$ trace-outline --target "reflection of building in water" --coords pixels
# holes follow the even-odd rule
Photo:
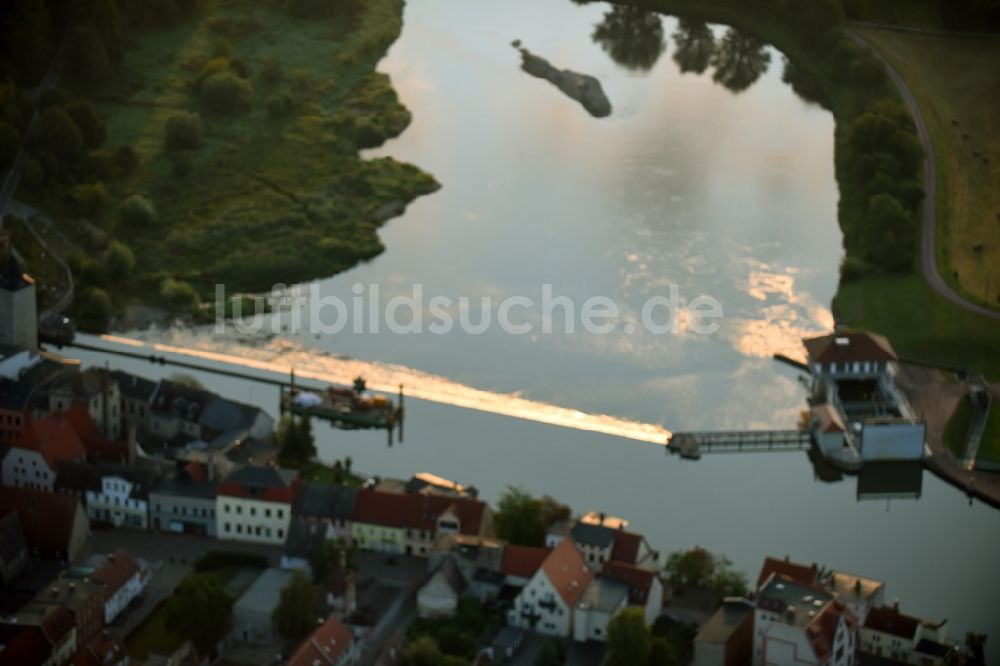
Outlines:
[[[858,475],[857,488],[857,497],[859,501],[866,500],[919,499],[922,493],[923,464],[919,461],[905,461],[901,462],[867,462]]]
[[[915,418],[907,400],[895,383],[897,356],[889,343],[883,336],[866,332],[839,331],[829,335],[804,340],[813,379],[811,399],[814,433],[821,451],[833,464],[852,470],[859,469],[863,462],[886,460],[922,460],[925,446],[925,424]]]

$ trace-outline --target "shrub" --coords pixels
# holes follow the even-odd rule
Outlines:
[[[139,157],[135,150],[129,144],[118,148],[114,153],[114,163],[119,174],[124,177],[130,176],[139,165]]]
[[[134,194],[123,201],[120,208],[120,213],[122,221],[129,225],[136,226],[146,226],[154,224],[157,219],[157,215],[155,207],[152,202],[145,197],[139,194]]]
[[[98,287],[91,287],[84,294],[79,304],[77,320],[81,330],[88,332],[102,332],[106,330],[113,312],[112,300],[106,291]]]
[[[94,150],[102,145],[106,137],[105,121],[97,115],[90,103],[86,102],[76,102],[66,108],[67,112],[80,129],[82,135],[85,149]]]
[[[264,568],[268,567],[268,558],[263,555],[234,551],[227,551],[211,550],[194,562],[194,569],[198,572],[206,572],[231,567]]]
[[[228,72],[230,68],[230,62],[228,58],[224,57],[214,57],[205,62],[201,68],[196,79],[196,87],[200,89],[201,86],[206,79],[216,74]]]
[[[262,81],[268,85],[272,85],[278,83],[284,77],[280,63],[274,57],[269,57],[264,60],[261,69],[260,76]]]
[[[270,96],[266,104],[269,116],[273,119],[285,117],[291,114],[294,109],[294,101],[292,97],[289,93],[283,93]]]
[[[211,75],[202,82],[201,89],[201,95],[208,108],[217,114],[235,114],[249,109],[253,90],[250,82],[230,72],[224,72]]]
[[[200,298],[195,290],[189,283],[173,279],[168,277],[162,281],[160,289],[160,296],[164,303],[172,307],[179,309],[196,309],[200,304]]]
[[[182,180],[191,174],[194,168],[193,160],[190,154],[186,153],[178,153],[173,156],[171,166],[173,176],[178,180]]]
[[[200,115],[196,113],[181,111],[171,116],[166,122],[166,147],[171,150],[193,150],[199,148],[202,143],[202,123]]]
[[[94,183],[77,185],[73,190],[72,195],[77,214],[87,217],[93,217],[98,215],[105,207],[109,199],[107,191],[103,182],[98,181]]]
[[[84,141],[83,135],[79,127],[70,115],[61,107],[53,106],[44,110],[39,117],[39,130],[38,135],[44,148],[57,158],[74,161],[82,156]]]
[[[129,277],[133,272],[135,265],[135,259],[134,254],[128,245],[114,240],[109,247],[105,255],[105,265],[109,276],[115,279],[123,279]]]

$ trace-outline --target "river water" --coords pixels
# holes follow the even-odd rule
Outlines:
[[[316,283],[322,294],[351,301],[353,286],[378,284],[383,302],[420,284],[425,295],[540,298],[544,284],[579,305],[591,295],[607,296],[619,306],[623,322],[609,335],[539,331],[536,311],[522,311],[536,331],[521,336],[503,332],[397,335],[390,331],[290,336],[290,342],[356,358],[396,363],[491,391],[516,392],[534,400],[681,429],[737,427],[793,427],[806,403],[798,373],[773,361],[775,351],[798,355],[800,337],[829,329],[842,242],[836,219],[832,116],[785,84],[782,54],[724,26],[702,26],[567,0],[409,0],[403,34],[381,65],[414,117],[405,133],[367,156],[390,155],[432,172],[444,188],[415,202],[382,230],[386,253],[347,273]],[[317,429],[322,454],[329,459],[351,456],[357,469],[399,477],[426,470],[475,485],[492,501],[511,483],[554,496],[581,511],[594,508],[626,517],[663,552],[700,545],[728,556],[753,579],[764,555],[785,556],[882,579],[906,612],[949,621],[954,636],[1000,628],[1000,579],[994,574],[1000,547],[1000,515],[925,473],[916,499],[859,499],[855,479],[820,482],[805,453],[711,455],[687,464],[646,443],[410,399],[404,445],[386,449],[383,435]],[[687,301],[706,294],[720,303],[725,315],[713,335],[651,333],[638,324],[644,302],[669,293],[672,284]],[[609,118],[595,119],[548,83],[521,73],[514,39],[554,64],[599,77],[615,110]],[[277,395],[270,389],[204,375],[207,386],[275,409]],[[117,365],[156,374],[147,364],[113,361]],[[996,632],[989,649],[995,659],[1000,637]]]

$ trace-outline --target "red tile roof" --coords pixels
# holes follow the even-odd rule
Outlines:
[[[73,614],[66,606],[60,605],[43,618],[41,626],[45,636],[52,645],[58,645],[64,641],[74,629],[76,623]]]
[[[504,574],[524,578],[531,578],[542,565],[549,553],[549,549],[509,544],[504,547],[501,562],[500,569]]]
[[[336,618],[331,616],[310,635],[296,650],[288,661],[286,666],[314,666],[318,664],[335,664],[353,640],[350,630]]]
[[[868,629],[909,639],[913,639],[921,620],[917,618],[900,613],[897,606],[874,607],[868,613],[864,627]]]
[[[450,510],[460,522],[460,533],[466,535],[479,535],[486,506],[483,502],[472,499],[426,494],[394,493],[370,489],[358,490],[353,517],[354,522],[358,522],[389,527],[418,529],[431,531],[435,529],[438,517]]]
[[[643,539],[642,535],[618,529],[615,533],[615,537],[611,555],[611,560],[625,562],[635,564],[637,559],[641,544]]]
[[[83,403],[76,403],[63,413],[64,418],[70,425],[80,440],[86,453],[88,461],[103,461],[120,462],[127,456],[128,448],[124,442],[113,442],[104,437]]]
[[[43,664],[50,658],[52,649],[39,627],[26,627],[11,640],[0,653],[0,666],[24,666],[30,664]]]
[[[196,462],[191,462],[184,466],[184,470],[188,477],[193,481],[206,482],[209,480],[209,475],[207,466],[202,463]]]
[[[61,414],[56,413],[49,415],[37,422],[29,423],[13,445],[16,447],[39,452],[52,470],[57,470],[60,462],[65,461],[83,461],[86,456],[86,451],[81,441],[69,421]]]
[[[631,605],[646,606],[656,572],[624,562],[608,561],[603,566],[602,575],[625,584],[629,586],[629,602]]]
[[[785,576],[798,584],[808,587],[814,587],[818,581],[818,569],[816,565],[807,566],[791,562],[786,556],[784,560],[767,556],[764,562],[756,586],[758,590],[770,577],[774,573]]]
[[[818,363],[873,362],[896,361],[897,357],[891,345],[885,337],[877,334],[860,331],[838,331],[832,334],[804,340],[804,345],[811,363]]]
[[[582,555],[571,539],[563,539],[557,547],[548,554],[541,568],[557,592],[568,606],[575,607],[579,601],[588,585],[593,579],[593,574],[586,564]]]
[[[820,663],[825,663],[832,654],[837,628],[842,616],[850,627],[857,621],[851,611],[840,601],[834,600],[827,604],[810,622],[805,628],[805,632]]]
[[[91,575],[92,579],[105,584],[106,588],[106,598],[111,597],[133,577],[140,572],[139,564],[132,558],[126,550],[120,548],[108,558],[106,562]]]
[[[17,510],[26,542],[29,548],[49,553],[56,552],[66,554],[77,516],[85,520],[78,512],[80,505],[77,498],[61,494],[38,490],[0,486],[0,514],[10,510]]]

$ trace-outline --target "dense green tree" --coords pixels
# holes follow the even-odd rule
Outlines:
[[[131,276],[135,266],[135,257],[133,252],[129,246],[122,242],[118,241],[112,241],[105,255],[105,263],[109,277],[115,280],[124,280]]]
[[[740,597],[748,595],[748,580],[745,573],[734,569],[730,560],[724,556],[714,557],[714,564],[713,571],[708,580],[708,587],[713,590],[718,597]]]
[[[443,653],[436,640],[432,636],[423,635],[411,642],[407,647],[404,653],[405,662],[407,666],[461,666],[467,663],[464,659]]]
[[[313,577],[313,581],[317,584],[325,584],[333,574],[339,572],[342,567],[350,569],[352,565],[352,549],[341,540],[326,539],[310,557],[310,566]]]
[[[51,43],[51,30],[49,13],[44,0],[8,0],[0,4],[0,49],[1,59],[10,63],[18,80],[23,84],[30,85],[38,81],[48,69]]]
[[[69,161],[75,161],[81,158],[83,152],[84,140],[83,135],[79,127],[73,119],[63,108],[54,106],[46,109],[39,115],[37,136],[42,147],[57,158]]]
[[[7,122],[0,121],[0,169],[4,168],[8,165],[13,162],[21,146],[21,134],[17,127]]]
[[[229,624],[233,600],[226,592],[216,575],[209,573],[195,573],[184,579],[166,603],[165,618],[168,630],[191,641],[200,654],[204,655],[209,653],[214,645],[224,634]]]
[[[191,389],[200,390],[204,390],[206,388],[202,382],[192,375],[183,373],[173,373],[167,378],[171,381]]]
[[[200,298],[196,290],[187,282],[168,277],[161,282],[160,289],[160,297],[163,303],[170,307],[180,310],[195,310],[201,303]]]
[[[789,58],[785,57],[783,63],[782,81],[788,84],[799,98],[807,102],[819,105],[827,109],[831,108],[828,98],[815,78],[802,68],[798,66]]]
[[[78,299],[76,311],[76,323],[80,330],[90,333],[102,333],[106,331],[114,311],[113,305],[110,297],[106,291],[99,287],[90,287],[83,294],[82,298]]]
[[[112,64],[105,45],[98,30],[90,23],[75,25],[72,29],[66,47],[66,71],[73,78],[84,84],[92,85],[107,81],[111,77],[112,69]]]
[[[121,219],[126,225],[137,227],[148,227],[156,223],[157,219],[157,212],[153,203],[143,195],[137,194],[133,194],[124,200],[120,206],[120,213]]]
[[[297,643],[305,637],[316,627],[319,614],[320,593],[318,588],[311,582],[301,570],[296,570],[287,585],[282,589],[279,601],[273,612],[273,622],[280,636],[290,643]]]
[[[646,625],[642,610],[634,607],[627,607],[618,612],[610,621],[607,628],[607,663],[611,666],[632,666],[649,664],[652,647],[652,635],[650,630]]]
[[[673,35],[675,46],[673,58],[682,73],[691,72],[697,74],[703,74],[710,64],[714,55],[716,46],[714,35],[708,25],[703,21],[681,18],[678,22],[678,26]]]
[[[696,547],[687,551],[677,551],[669,554],[665,566],[665,572],[672,585],[687,585],[698,586],[705,585],[714,571],[714,558],[711,553],[701,547]]]
[[[540,547],[544,545],[546,530],[541,501],[530,496],[527,492],[520,488],[509,486],[500,498],[496,521],[497,533],[499,537],[512,543],[520,545]]]
[[[279,448],[279,459],[284,466],[298,467],[312,460],[316,455],[315,441],[312,432],[310,419],[307,415],[297,419],[293,415],[288,415],[279,422],[276,434],[277,441]]]
[[[890,194],[880,194],[872,197],[868,207],[863,235],[868,259],[873,263],[894,272],[904,272],[912,268],[916,237],[915,224],[910,213],[906,211],[901,202]]]
[[[126,145],[120,147],[114,151],[113,159],[116,169],[121,176],[126,177],[132,175],[139,164],[139,158],[137,152],[130,146]]]
[[[563,640],[550,638],[545,641],[534,662],[534,666],[562,666],[565,664],[568,651],[567,643]]]
[[[97,115],[92,105],[85,101],[76,101],[66,107],[66,111],[80,129],[83,139],[84,148],[89,151],[99,148],[104,143],[106,136],[106,128],[104,119]]]
[[[207,77],[200,86],[200,93],[207,107],[215,113],[231,115],[245,111],[250,108],[253,91],[250,82],[231,72],[221,72]]]
[[[678,651],[673,645],[664,638],[659,636],[653,636],[651,642],[650,656],[648,662],[649,666],[675,666],[680,663],[677,655]]]
[[[202,123],[200,115],[190,112],[180,111],[168,118],[166,125],[166,147],[171,150],[193,150],[199,148],[202,143]]]
[[[606,12],[602,21],[596,25],[592,37],[593,41],[601,46],[615,62],[629,70],[646,71],[652,69],[666,48],[666,43],[661,18],[658,13],[632,6],[618,5]]]
[[[770,62],[770,55],[765,42],[755,37],[747,35],[731,27],[724,36],[713,56],[712,64],[715,69],[713,80],[735,93],[741,92],[752,86],[768,69]]]
[[[74,187],[72,192],[72,196],[77,213],[82,216],[93,218],[99,215],[105,207],[109,198],[107,191],[103,182],[98,181],[93,183],[81,184]]]

